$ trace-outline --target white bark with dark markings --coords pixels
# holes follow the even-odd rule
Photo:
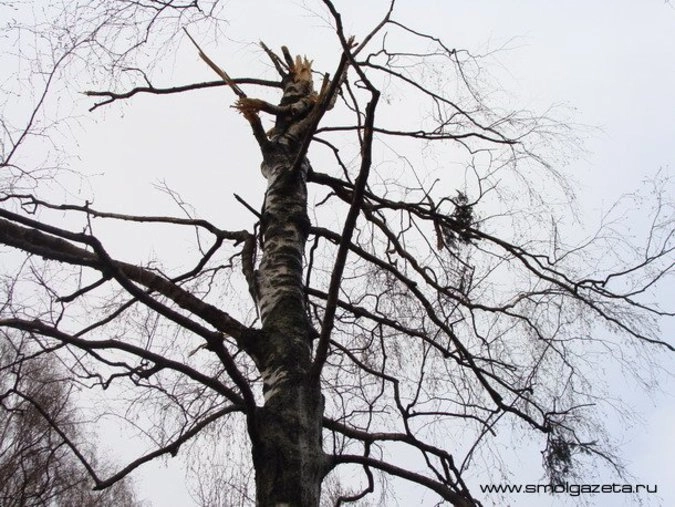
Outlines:
[[[255,280],[262,330],[250,352],[260,370],[263,381],[264,405],[257,408],[248,422],[256,477],[257,505],[264,507],[279,507],[283,505],[302,507],[319,506],[321,483],[326,469],[321,437],[323,405],[318,379],[311,380],[312,345],[304,299],[303,272],[303,255],[310,225],[307,213],[307,197],[306,182],[309,164],[305,158],[298,164],[303,139],[308,133],[308,116],[317,102],[312,88],[310,63],[297,58],[284,80],[284,94],[278,106],[253,99],[241,99],[238,106],[258,133],[260,129],[257,113],[263,111],[276,115],[275,127],[269,138],[260,143],[263,157],[261,169],[267,183],[260,228],[262,253]]]

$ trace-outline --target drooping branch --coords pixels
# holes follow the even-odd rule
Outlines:
[[[417,438],[413,433],[398,433],[372,432],[354,428],[339,422],[324,417],[323,424],[325,428],[338,433],[352,439],[358,440],[367,446],[372,446],[378,443],[391,442],[398,442],[406,444],[424,454],[429,453],[438,459],[452,472],[454,479],[459,487],[458,490],[464,492],[468,496],[468,488],[462,479],[460,471],[455,465],[453,456],[443,449],[426,443]]]
[[[92,465],[89,461],[78,448],[78,446],[74,443],[53,418],[41,405],[30,396],[22,392],[15,389],[10,389],[9,392],[15,394],[29,403],[59,436],[65,444],[73,453],[79,462],[83,465],[87,472],[94,481],[97,487],[102,483]]]
[[[451,288],[443,287],[434,280],[426,267],[422,266],[412,253],[407,252],[400,243],[394,232],[390,231],[383,220],[375,218],[374,214],[378,209],[401,210],[434,224],[440,223],[452,230],[464,230],[464,233],[492,245],[515,259],[536,278],[548,282],[571,298],[578,300],[589,306],[602,318],[617,325],[636,338],[651,343],[663,345],[672,350],[672,346],[660,340],[654,340],[636,328],[619,321],[601,307],[593,297],[598,297],[615,302],[622,301],[641,310],[661,316],[672,316],[673,313],[646,306],[632,299],[630,295],[617,294],[606,289],[607,280],[595,280],[591,279],[575,280],[572,274],[566,273],[553,263],[550,259],[474,227],[459,224],[453,217],[441,214],[423,203],[415,202],[394,201],[366,192],[366,198],[374,204],[364,207],[364,216],[377,225],[400,254],[433,289],[467,307],[497,313],[509,312],[518,299],[498,307],[480,304],[455,293]],[[346,202],[350,202],[353,192],[353,184],[319,173],[313,172],[309,177],[310,181],[328,186],[334,190],[337,196]],[[675,247],[664,247],[660,251],[635,265],[608,276],[613,277],[625,275],[649,265],[665,260]],[[666,265],[661,271],[661,276],[669,271],[670,267]]]
[[[107,479],[99,481],[96,489],[104,489],[124,478],[140,466],[154,459],[166,454],[170,454],[173,458],[177,455],[181,446],[199,434],[203,429],[227,415],[241,411],[240,407],[232,406],[227,406],[203,418],[189,429],[183,432],[170,443],[143,456],[138,458],[131,462],[121,470]]]
[[[230,354],[224,346],[222,333],[227,333],[242,341],[246,333],[246,328],[226,313],[200,300],[174,283],[138,266],[112,260],[96,238],[82,234],[76,234],[28,219],[4,210],[0,210],[0,216],[28,225],[34,229],[28,229],[14,224],[6,220],[0,220],[0,242],[41,256],[45,258],[93,268],[112,276],[131,294],[137,299],[160,314],[205,339],[209,347],[217,355],[236,384],[250,407],[255,405],[253,395],[247,380],[239,370]],[[156,290],[170,299],[180,306],[194,313],[214,326],[219,332],[212,331],[161,303],[139,288],[134,282]],[[44,234],[40,230],[59,235],[70,240],[84,243],[94,248],[94,253],[76,247],[67,241]]]
[[[324,469],[350,463],[364,471],[368,482],[356,493],[339,497],[338,503],[358,500],[375,490],[374,470],[409,480],[460,506],[476,505],[462,477],[475,452],[509,415],[547,434],[549,454],[574,448],[593,451],[592,439],[577,437],[569,415],[580,407],[577,378],[584,373],[573,360],[591,361],[585,352],[610,341],[594,335],[595,326],[605,324],[643,340],[673,349],[655,333],[656,319],[674,313],[643,301],[672,270],[672,232],[653,233],[639,261],[623,263],[610,274],[594,275],[597,264],[574,265],[587,246],[580,245],[560,254],[557,235],[550,243],[527,218],[520,223],[508,203],[493,212],[490,199],[503,173],[511,169],[520,178],[522,156],[534,156],[525,141],[543,122],[491,110],[470,83],[457,49],[393,19],[394,0],[385,1],[389,8],[358,45],[345,35],[341,17],[331,0],[322,1],[332,16],[342,55],[332,78],[325,74],[319,91],[314,89],[311,61],[282,48],[278,55],[260,43],[281,81],[232,78],[191,39],[203,60],[222,80],[160,89],[150,82],[125,92],[87,92],[102,105],[142,94],[166,95],[228,85],[239,100],[234,106],[250,124],[262,154],[262,172],[268,183],[262,211],[237,198],[259,221],[254,231],[224,231],[204,220],[135,216],[104,212],[86,206],[52,205],[28,195],[0,195],[0,201],[17,198],[24,214],[35,218],[39,207],[122,221],[195,227],[201,259],[185,273],[167,275],[156,269],[114,260],[98,239],[6,212],[0,215],[0,243],[24,250],[28,260],[7,283],[8,302],[0,323],[9,338],[19,329],[43,350],[75,352],[72,380],[91,379],[103,388],[120,377],[174,402],[186,421],[167,444],[139,458],[99,486],[106,486],[157,455],[176,452],[182,443],[225,412],[215,412],[225,398],[232,411],[245,412],[261,504],[317,505]],[[240,258],[243,276],[224,282],[241,289],[244,280],[259,311],[261,329],[248,328],[217,305],[219,287]],[[409,114],[382,114],[390,104],[379,102],[374,78],[393,81],[388,93],[402,90],[424,100],[419,125]],[[117,318],[125,330],[140,329],[150,351],[166,346],[167,358],[135,345],[130,332],[123,340],[90,340],[97,330],[114,328]],[[38,263],[38,257],[83,268],[75,289],[60,297],[55,263]],[[306,157],[312,140],[331,149],[336,167],[316,173]],[[33,282],[46,293],[44,314],[22,308],[22,284]],[[246,96],[246,85],[276,87],[284,92],[278,103]],[[64,331],[91,306],[106,314],[77,331]],[[177,335],[200,336],[204,342],[188,354],[192,343],[172,343],[161,324]],[[417,454],[418,464],[388,459],[398,445]],[[237,247],[225,265],[212,266],[226,241]],[[436,153],[420,163],[405,150],[422,145]],[[330,121],[326,114],[338,101],[351,120]],[[455,443],[442,437],[460,424],[470,439]],[[297,501],[288,490],[308,486],[316,501]],[[220,363],[197,363],[196,350],[214,351]],[[333,441],[334,457],[324,458],[321,428]],[[267,133],[262,130],[260,114],[272,115],[276,127]],[[401,34],[414,39],[411,52],[397,48]],[[308,204],[307,181],[320,193],[313,204]],[[264,403],[257,407],[252,396],[261,382]],[[49,316],[37,321],[13,318],[27,313]],[[481,160],[454,160],[455,155],[488,159],[484,173]],[[215,238],[208,248],[201,243],[203,230]],[[118,283],[127,293],[98,291]],[[402,163],[377,158],[381,148]],[[151,9],[171,9],[160,1],[149,0]],[[471,200],[452,199],[456,191],[471,195]],[[492,216],[480,216],[484,202]],[[430,49],[415,51],[415,40]],[[171,362],[174,353],[190,358]],[[92,358],[102,370],[88,369]],[[164,384],[163,369],[174,385]],[[90,269],[99,279],[89,283]]]
[[[56,420],[35,400],[27,394],[15,389],[10,389],[7,394],[12,393],[22,398],[31,404],[59,436],[85,468],[95,484],[94,490],[103,490],[120,481],[140,466],[152,460],[165,454],[169,454],[174,457],[178,454],[180,447],[185,443],[197,435],[205,428],[212,423],[227,415],[240,411],[239,407],[233,405],[225,407],[203,418],[186,431],[183,432],[171,442],[130,462],[120,471],[105,479],[99,477],[93,466],[80,450],[77,444],[69,437]]]
[[[246,406],[244,398],[215,378],[204,374],[189,366],[138,346],[122,341],[113,339],[99,340],[88,340],[62,331],[53,326],[35,319],[30,321],[14,318],[0,319],[0,327],[7,327],[56,339],[62,343],[76,347],[81,350],[87,352],[101,350],[117,350],[124,352],[153,363],[155,370],[168,369],[182,374],[224,396],[236,406],[241,408]]]
[[[366,465],[370,467],[421,485],[436,493],[444,499],[456,507],[480,507],[482,504],[470,497],[456,491],[448,485],[442,483],[420,474],[391,464],[385,461],[367,456],[342,454],[334,457],[331,463],[333,467],[343,464],[357,464]]]

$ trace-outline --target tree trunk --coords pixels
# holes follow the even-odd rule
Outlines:
[[[294,171],[292,167],[296,154],[282,145],[276,144],[267,148],[262,168],[269,181],[262,217],[263,254],[257,277],[259,306],[263,326],[255,356],[263,378],[264,406],[257,409],[249,427],[256,478],[257,505],[263,507],[289,506],[312,507],[319,505],[320,489],[324,471],[321,435],[323,404],[318,380],[310,381],[311,355],[311,342],[310,329],[305,306],[302,276],[304,250],[309,222],[306,212],[306,162]]]
[[[254,421],[254,428],[251,435],[253,459],[256,475],[256,491],[257,505],[261,507],[292,506],[303,507],[318,507],[324,471],[324,457],[321,445],[321,418],[323,410],[319,389],[304,383],[306,377],[301,376],[288,382],[262,407],[257,410]]]
[[[298,507],[318,507],[322,482],[325,471],[325,458],[322,448],[322,428],[323,402],[318,379],[311,380],[312,352],[312,334],[305,303],[303,279],[303,256],[309,229],[306,181],[310,163],[300,154],[302,142],[309,133],[311,123],[308,116],[318,101],[312,85],[310,62],[298,58],[294,61],[287,57],[289,74],[283,76],[284,93],[279,105],[272,105],[260,100],[243,97],[238,104],[240,110],[252,125],[263,154],[262,174],[268,180],[261,219],[261,235],[262,257],[251,288],[259,307],[262,329],[249,351],[263,378],[264,405],[255,410],[248,423],[256,477],[257,505],[261,507],[293,506]],[[261,110],[277,116],[274,129],[265,136],[257,114]]]

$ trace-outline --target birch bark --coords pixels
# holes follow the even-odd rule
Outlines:
[[[268,180],[261,219],[260,238],[262,257],[256,274],[254,287],[263,327],[251,351],[263,378],[264,405],[256,409],[249,426],[256,477],[257,505],[262,506],[318,506],[325,464],[321,438],[323,403],[318,379],[310,379],[312,360],[312,338],[304,301],[303,276],[303,255],[309,228],[306,182],[309,164],[302,153],[304,137],[311,134],[311,114],[318,101],[312,85],[310,62],[299,57],[294,61],[287,57],[288,73],[283,77],[284,93],[278,106],[255,99],[241,98],[237,106],[254,128],[263,155],[262,174]],[[263,139],[260,135],[259,110],[276,115],[275,128]]]

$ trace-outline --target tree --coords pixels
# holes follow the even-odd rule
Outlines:
[[[29,344],[18,344],[20,348],[13,348],[10,342],[3,340],[0,344],[2,354],[0,390],[0,502],[6,507],[21,507],[31,505],[57,506],[76,505],[89,507],[113,505],[127,507],[138,505],[128,480],[120,481],[105,491],[93,492],[86,472],[68,446],[75,443],[89,456],[94,455],[76,423],[77,417],[69,391],[72,387],[62,381],[62,376],[49,356],[28,352]],[[66,441],[60,432],[65,432],[68,436]]]
[[[85,2],[62,17],[64,46],[55,46],[42,97],[52,93],[51,78],[72,61],[101,61],[112,88],[89,91],[94,109],[142,94],[164,95],[220,87],[237,96],[235,108],[249,125],[259,153],[266,188],[261,210],[240,198],[256,225],[231,231],[193,215],[176,191],[166,189],[188,217],[125,214],[98,209],[90,203],[53,202],[43,196],[36,169],[25,168],[16,159],[37,128],[32,119],[16,136],[7,120],[2,166],[9,174],[0,209],[0,242],[26,256],[7,264],[5,304],[0,324],[9,336],[35,341],[69,365],[72,380],[114,391],[124,385],[135,387],[126,412],[157,445],[108,478],[87,466],[99,490],[109,487],[149,460],[178,452],[185,443],[217,426],[223,433],[245,427],[258,505],[319,505],[324,477],[349,465],[362,469],[363,481],[357,490],[330,485],[336,504],[357,501],[376,490],[376,474],[413,481],[454,505],[480,505],[465,479],[467,464],[501,421],[520,421],[546,438],[545,465],[554,483],[573,472],[574,459],[587,455],[619,465],[589,426],[593,388],[583,364],[589,355],[656,354],[674,349],[658,333],[659,320],[674,314],[654,300],[658,285],[672,274],[673,218],[666,180],[659,182],[644,244],[634,244],[611,222],[576,245],[564,237],[565,212],[551,203],[572,198],[563,173],[539,149],[566,135],[566,128],[547,117],[492,109],[478,86],[481,60],[397,20],[392,1],[380,22],[359,39],[350,38],[332,1],[319,2],[333,27],[339,57],[332,72],[317,79],[311,61],[283,47],[280,53],[261,43],[261,50],[278,76],[274,79],[229,76],[187,31],[161,32],[163,39],[195,44],[202,59],[220,76],[217,81],[162,87],[153,85],[151,70],[129,63],[146,41],[157,43],[156,29],[172,20],[180,27],[210,19],[215,11],[196,4],[119,2],[104,16],[96,2]],[[194,230],[196,259],[189,269],[119,260],[98,230],[100,221]],[[466,169],[463,182],[442,163],[424,169],[407,155],[429,149]],[[396,112],[398,90],[423,107],[426,115],[416,124]],[[275,99],[250,98],[265,88],[277,92]],[[597,338],[601,326],[614,338]],[[389,160],[381,151],[391,141]],[[139,76],[146,82],[126,84]]]

